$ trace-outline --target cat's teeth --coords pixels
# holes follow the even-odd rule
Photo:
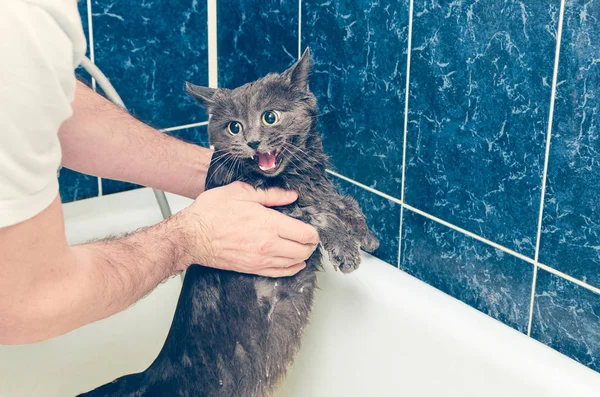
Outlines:
[[[274,169],[278,166],[277,161],[276,150],[265,153],[257,152],[256,156],[259,168],[263,171],[269,171]]]

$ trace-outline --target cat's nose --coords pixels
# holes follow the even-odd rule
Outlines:
[[[259,146],[261,142],[259,141],[249,141],[251,142],[247,142],[247,145],[254,150],[256,150]]]

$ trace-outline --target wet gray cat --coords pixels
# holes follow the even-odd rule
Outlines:
[[[120,378],[85,395],[89,397],[104,396],[262,397],[271,395],[300,348],[303,331],[308,322],[316,286],[316,272],[321,262],[321,255],[318,249],[308,260],[306,268],[293,277],[274,279],[217,270],[195,265],[188,269],[170,333],[156,361],[144,372]],[[310,55],[308,48],[298,62],[282,74],[272,74],[233,90],[200,87],[187,83],[188,93],[204,105],[211,115],[208,127],[211,143],[216,150],[209,172],[207,189],[241,180],[259,188],[280,187],[297,191],[300,195],[296,203],[276,209],[286,214],[315,226],[319,232],[322,244],[334,266],[346,273],[356,269],[360,262],[359,248],[372,251],[378,247],[378,241],[368,230],[364,216],[354,199],[336,193],[326,174],[327,159],[323,152],[321,139],[316,128],[316,99],[309,90],[307,80],[310,67]]]

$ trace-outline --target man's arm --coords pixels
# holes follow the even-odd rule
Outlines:
[[[0,344],[14,344],[31,343],[60,335],[123,310],[145,295],[164,279],[185,270],[193,262],[218,268],[273,277],[291,276],[301,270],[318,243],[318,236],[315,228],[263,206],[285,205],[298,198],[294,193],[276,189],[257,191],[245,184],[235,183],[228,186],[211,190],[200,195],[192,205],[163,222],[125,237],[69,247],[66,241],[60,200],[57,196],[51,206],[35,217],[12,226],[0,228],[0,331]]]
[[[58,197],[50,207],[32,219],[10,227],[0,229],[0,250],[3,254],[0,262],[0,344],[29,343],[53,337],[123,310],[157,285],[185,262],[181,244],[182,234],[176,224],[176,219],[151,227],[130,236],[115,240],[98,242],[69,248],[65,238],[60,199]]]
[[[59,335],[122,310],[150,291],[162,280],[194,263],[236,271],[278,277],[295,274],[315,247],[318,237],[314,228],[266,207],[292,203],[298,196],[281,190],[257,191],[245,184],[237,183],[202,193],[193,204],[162,223],[121,238],[70,247],[66,240],[56,177],[61,152],[57,134],[60,125],[70,116],[75,80],[73,73],[76,52],[72,39],[83,43],[83,33],[77,21],[77,9],[73,1],[51,2],[54,14],[27,2],[0,2],[0,32],[2,37],[20,37],[16,40],[0,41],[0,52],[5,55],[0,65],[0,261],[0,344],[29,343]],[[68,165],[89,172],[150,185],[194,197],[202,190],[210,152],[166,137],[136,121],[90,92],[79,88],[79,96],[89,94],[88,100],[76,101],[76,116],[62,132]],[[57,25],[56,14],[63,23],[71,22],[71,29]],[[99,126],[105,123],[111,127],[107,130]],[[83,125],[78,135],[77,123]]]
[[[163,190],[195,199],[204,189],[204,182],[212,154],[212,150],[186,143],[154,129],[139,121],[78,81],[73,105],[74,115],[63,124],[59,131],[59,137],[63,152],[62,164],[69,168],[92,175],[131,182]]]

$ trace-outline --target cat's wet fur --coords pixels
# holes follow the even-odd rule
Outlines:
[[[212,269],[194,265],[187,272],[171,329],[164,346],[154,363],[144,372],[123,377],[84,395],[88,397],[109,396],[124,396],[257,397],[270,396],[284,376],[300,346],[304,329],[308,323],[316,287],[316,272],[321,262],[321,254],[318,249],[308,260],[306,268],[293,277],[273,279]],[[297,191],[299,195],[297,202],[277,209],[283,213],[311,224],[318,230],[323,248],[328,252],[331,262],[343,272],[351,272],[360,265],[359,248],[372,251],[378,247],[378,241],[368,230],[364,216],[354,199],[337,194],[326,173],[327,160],[317,128],[317,110],[315,97],[308,89],[307,79],[310,68],[310,54],[308,49],[298,62],[282,74],[272,74],[233,90],[204,88],[188,84],[188,92],[205,106],[211,116],[208,127],[211,143],[216,149],[210,168],[206,188],[212,188],[238,181],[243,181],[257,188],[280,187]],[[265,172],[259,166],[259,159],[249,142],[261,153],[276,153],[278,157],[273,169],[272,157],[262,162],[272,167]],[[261,120],[265,111],[276,111],[280,120],[271,127]],[[241,123],[243,129],[236,136],[229,132],[228,124],[231,120]]]

